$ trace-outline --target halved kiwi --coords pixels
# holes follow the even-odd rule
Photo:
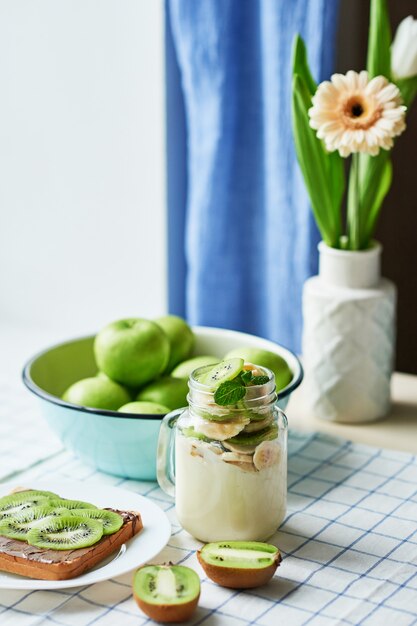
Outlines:
[[[0,519],[3,519],[12,516],[17,512],[31,507],[49,505],[50,499],[48,495],[43,495],[50,492],[43,492],[29,491],[29,490],[8,495],[0,498]]]
[[[233,379],[242,371],[244,363],[244,359],[236,357],[222,361],[208,371],[200,382],[212,389],[216,389],[223,383]]]
[[[258,542],[227,541],[206,544],[197,554],[198,559],[208,577],[221,586],[232,588],[253,588],[265,584],[271,579],[282,559],[279,549],[270,544]]]
[[[76,516],[71,514],[67,516],[48,517],[42,522],[28,532],[26,539],[29,544],[37,547],[56,550],[70,550],[88,547],[98,542],[101,538],[103,534],[103,526],[102,522],[84,517]]]
[[[72,500],[59,498],[48,501],[48,505],[57,508],[65,508],[69,510],[78,509],[96,509],[97,507],[90,503],[82,501]]]
[[[200,580],[196,572],[186,566],[172,565],[148,565],[136,570],[133,582],[133,594],[138,605],[147,616],[158,622],[183,622],[189,619],[196,608],[200,594]]]
[[[77,515],[80,517],[84,517],[101,521],[103,525],[103,535],[109,535],[119,530],[123,524],[123,517],[116,512],[95,508],[97,509],[75,509],[71,510],[71,515]]]
[[[10,538],[21,540],[26,540],[28,532],[46,518],[52,516],[58,516],[57,510],[48,506],[42,506],[40,507],[36,507],[24,509],[17,512],[12,516],[6,518],[0,521],[0,535]]]

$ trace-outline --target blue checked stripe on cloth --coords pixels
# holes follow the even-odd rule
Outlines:
[[[197,561],[195,551],[201,545],[178,526],[172,501],[154,483],[126,480],[102,474],[83,464],[67,452],[60,451],[57,443],[52,439],[45,448],[28,437],[21,439],[17,424],[25,423],[30,428],[25,404],[16,408],[13,438],[9,420],[0,419],[0,457],[6,449],[9,458],[14,458],[13,472],[19,484],[30,485],[32,480],[60,477],[122,487],[149,497],[168,513],[173,529],[171,541],[154,562],[172,561],[194,567],[201,576],[202,590],[199,607],[189,624],[211,626],[277,625],[296,626],[305,624],[319,626],[338,624],[376,626],[390,625],[405,626],[417,623],[417,460],[412,455],[373,448],[319,435],[289,434],[288,513],[286,520],[271,541],[281,548],[284,559],[272,581],[266,586],[248,592],[229,590],[219,587],[206,578]],[[94,585],[67,590],[26,592],[0,589],[0,626],[37,626],[43,624],[70,626],[137,626],[154,623],[140,612],[131,596],[131,574]],[[11,472],[1,462],[0,477],[10,479]]]

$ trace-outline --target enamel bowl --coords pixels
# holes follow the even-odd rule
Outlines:
[[[81,379],[95,375],[97,371],[93,353],[94,336],[90,336],[57,345],[46,350],[29,360],[23,371],[23,381],[27,388],[37,396],[40,402],[43,414],[52,430],[60,437],[64,446],[73,452],[85,462],[104,472],[128,478],[147,480],[156,480],[156,451],[161,415],[151,415],[129,414],[74,405],[61,399],[62,394],[72,384]],[[220,359],[229,351],[239,346],[250,346],[275,352],[286,360],[293,374],[292,381],[279,393],[278,404],[284,411],[291,393],[302,383],[303,371],[299,360],[292,352],[271,341],[241,332],[207,327],[194,327],[196,342],[194,354],[212,354]]]

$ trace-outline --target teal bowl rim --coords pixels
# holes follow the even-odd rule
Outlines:
[[[166,414],[135,414],[109,410],[88,407],[81,405],[77,405],[67,402],[60,398],[45,391],[32,380],[30,373],[31,367],[36,360],[52,350],[71,343],[88,339],[93,338],[95,335],[88,335],[55,344],[39,352],[29,359],[24,366],[22,372],[22,380],[27,389],[42,399],[50,403],[69,409],[91,414],[107,416],[117,418],[139,420],[162,420]],[[291,394],[302,382],[304,375],[304,371],[301,363],[298,357],[289,349],[277,344],[291,354],[294,358],[298,365],[298,372],[295,372],[293,380],[278,394],[278,401]]]

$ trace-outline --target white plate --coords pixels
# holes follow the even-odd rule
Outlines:
[[[43,481],[33,480],[27,485],[19,485],[19,479],[12,482],[0,484],[0,497],[4,496],[18,486],[24,486],[29,488],[52,491],[66,498],[87,501],[101,508],[108,507],[124,510],[131,510],[140,512],[144,527],[140,533],[124,544],[118,551],[86,573],[70,580],[54,581],[38,580],[0,571],[0,589],[37,590],[68,588],[87,585],[102,581],[119,576],[136,568],[146,563],[159,553],[167,544],[171,534],[171,526],[166,514],[156,505],[147,498],[124,489],[97,484],[69,481]]]

